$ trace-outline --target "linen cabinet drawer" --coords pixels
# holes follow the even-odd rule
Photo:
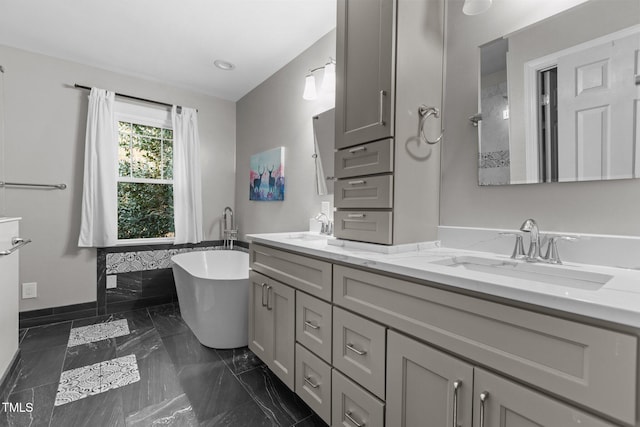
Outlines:
[[[331,305],[325,302],[296,290],[296,341],[303,345],[327,362],[331,364],[331,353],[332,313]]]
[[[357,312],[405,333],[518,379],[554,394],[635,426],[636,406],[637,337],[630,335],[463,295],[420,284],[342,266],[334,266],[334,303]],[[616,398],[611,398],[611,390],[616,390]],[[334,310],[334,335],[336,323]]]
[[[392,212],[388,211],[336,211],[334,214],[334,235],[339,238],[375,243],[388,244],[392,244]]]
[[[369,176],[336,181],[334,185],[334,203],[337,208],[393,208],[393,177],[388,174],[383,176]]]
[[[384,427],[384,403],[363,389],[336,370],[334,369],[332,373],[332,426],[351,427],[357,426],[380,427]]]
[[[380,398],[385,399],[385,374],[386,328],[368,320],[334,306],[333,313],[333,366],[341,371]]]
[[[331,392],[332,388],[331,379],[331,366],[300,345],[296,343],[296,355],[295,390],[299,397],[319,416],[329,425],[331,422]]]
[[[335,153],[335,178],[343,178],[393,172],[393,138],[356,146],[348,149],[340,150]]]
[[[257,271],[291,286],[328,301],[331,300],[332,263],[330,263],[257,244],[250,244],[250,266],[253,270]]]

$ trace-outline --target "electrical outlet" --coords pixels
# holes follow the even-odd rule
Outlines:
[[[35,282],[30,282],[28,283],[23,283],[22,286],[22,299],[26,299],[35,298],[37,297],[37,283]]]
[[[112,289],[117,288],[117,275],[107,275],[106,280],[106,289]]]

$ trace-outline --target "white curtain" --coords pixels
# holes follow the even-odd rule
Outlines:
[[[115,93],[100,89],[92,88],[89,97],[85,146],[84,175],[80,234],[78,243],[79,247],[103,247],[116,245],[117,240],[117,186],[116,182],[117,164],[117,135],[114,116],[114,105]]]
[[[172,110],[174,171],[173,169],[174,197],[175,244],[190,243],[197,243],[203,241],[202,214],[201,176],[200,167],[200,145],[197,120],[197,113],[195,109],[182,107],[179,114],[178,107],[173,106]]]

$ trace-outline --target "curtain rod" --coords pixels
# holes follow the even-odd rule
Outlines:
[[[115,95],[121,97],[139,101],[141,101],[155,104],[160,105],[170,108],[174,106],[171,104],[143,98],[124,94],[119,93],[115,93]],[[75,83],[73,87],[81,89],[91,90],[91,87],[80,85]]]

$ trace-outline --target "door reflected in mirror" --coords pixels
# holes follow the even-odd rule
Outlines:
[[[334,180],[334,157],[335,135],[335,116],[334,109],[330,109],[313,117],[314,147],[316,190],[318,195],[324,195],[333,194]]]
[[[640,76],[640,3],[636,0],[592,0],[480,47],[479,127],[479,185],[488,185],[581,181],[638,178],[640,173]]]

